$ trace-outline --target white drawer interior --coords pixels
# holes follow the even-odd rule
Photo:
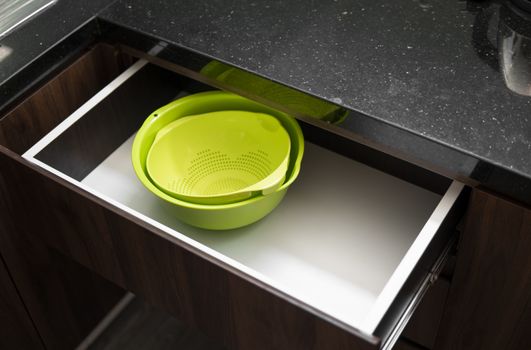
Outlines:
[[[173,217],[166,204],[145,190],[134,174],[130,158],[133,135],[80,181],[37,159],[36,155],[107,95],[102,91],[28,151],[24,157],[34,163],[143,220],[172,236],[216,258],[222,263],[239,270],[268,285],[314,312],[369,334],[373,333],[440,225],[463,186],[454,182],[444,197],[307,142],[301,173],[282,202],[269,216],[254,224],[237,230],[217,232],[198,229],[181,223]],[[133,75],[134,70],[122,74],[122,81]],[[96,136],[92,142],[98,142]]]

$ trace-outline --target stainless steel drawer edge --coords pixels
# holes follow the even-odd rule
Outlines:
[[[89,111],[97,105],[136,73],[149,62],[141,59],[121,74],[106,86],[79,108],[69,117],[62,122],[44,137],[36,143],[26,152],[22,156],[26,159],[32,161],[34,157],[56,138],[69,128]]]
[[[439,275],[448,259],[451,251],[456,241],[456,237],[454,237],[447,245],[443,253],[435,263],[431,272],[426,275],[419,288],[408,305],[399,321],[398,321],[388,337],[382,344],[381,350],[391,350],[395,345],[415,311],[420,304],[428,290],[436,281],[438,279]]]
[[[416,239],[404,257],[387,283],[381,294],[378,297],[377,304],[364,322],[364,326],[362,330],[368,333],[373,333],[396,298],[402,287],[406,282],[417,264],[436,236],[440,229],[444,221],[459,197],[465,185],[457,181],[453,181],[443,197],[432,213]]]

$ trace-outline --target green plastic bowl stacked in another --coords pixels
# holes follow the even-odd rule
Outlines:
[[[146,166],[149,177],[161,190],[174,197],[189,202],[201,204],[226,204],[243,200],[258,195],[266,195],[275,191],[284,182],[289,162],[290,140],[289,135],[277,119],[271,115],[237,110],[239,111],[220,111],[184,117],[176,120],[159,130],[147,156]]]
[[[146,120],[136,135],[132,150],[132,162],[136,174],[144,186],[158,197],[171,204],[171,208],[176,218],[188,224],[206,229],[223,230],[245,226],[263,218],[277,206],[285,195],[287,188],[291,185],[298,175],[304,149],[304,143],[301,129],[295,119],[281,112],[234,94],[220,91],[215,91],[190,95],[174,101],[152,113]],[[151,178],[147,168],[148,155],[159,132],[173,122],[185,117],[208,114],[223,111],[242,111],[268,115],[272,116],[278,120],[289,136],[290,143],[288,164],[284,181],[274,185],[263,193],[253,193],[251,199],[247,193],[242,200],[233,198],[234,202],[223,204],[211,204],[207,198],[199,199],[204,203],[196,203],[173,196],[171,191],[161,189]]]

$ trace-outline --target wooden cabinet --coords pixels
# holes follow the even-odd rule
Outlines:
[[[403,333],[403,337],[427,349],[432,349],[434,348],[441,320],[446,303],[450,284],[449,280],[441,277],[435,283],[429,290],[410,321]]]
[[[531,348],[531,209],[506,199],[500,198],[481,190],[474,190],[469,205],[466,222],[459,246],[455,274],[452,280],[449,296],[437,342],[435,349],[442,350],[500,350],[518,350]]]
[[[12,280],[8,272],[2,259],[0,259],[0,349],[44,349],[42,342]]]
[[[29,316],[42,340],[42,344],[48,349],[72,349],[89,333],[124,294],[124,291],[97,275],[49,248],[39,241],[25,236],[23,232],[15,229],[9,236],[1,235],[0,240],[1,251],[5,258],[10,273]],[[22,338],[17,346],[7,347],[1,349],[24,349],[23,344],[31,339]],[[13,320],[12,327],[20,314],[15,313],[7,316]],[[20,331],[26,329],[16,327]]]
[[[8,180],[9,168],[2,163],[0,173],[0,256],[0,308],[1,312],[0,349],[36,349],[44,347],[51,349],[72,349],[84,338],[125,292],[119,288],[52,249],[47,247],[40,238],[28,234],[27,224],[35,224],[38,215],[29,208],[16,207],[6,194],[19,188],[25,188],[24,180],[20,178],[15,181]],[[0,143],[20,152],[27,148],[35,139],[43,135],[45,130],[54,126],[100,89],[127,65],[111,46],[99,46],[82,57],[40,89],[23,103],[1,118],[1,123],[6,126],[0,132]],[[25,194],[23,190],[17,195],[25,195],[34,199],[42,198],[40,191]],[[51,227],[45,221],[38,223],[40,231],[46,231]]]

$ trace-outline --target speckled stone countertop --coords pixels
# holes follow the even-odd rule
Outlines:
[[[500,1],[428,0],[359,0],[221,1],[199,0],[160,1],[118,0],[98,14],[100,21],[166,42],[177,47],[222,61],[351,109],[353,113],[339,127],[403,152],[411,152],[424,163],[434,162],[436,166],[452,168],[448,173],[471,178],[496,190],[524,200],[531,195],[531,97],[520,95],[507,88],[500,68],[496,46],[496,33],[500,24]]]
[[[484,43],[496,42],[500,6],[496,3],[438,0],[352,0],[228,1],[180,0],[177,5],[168,1],[119,0],[100,15],[105,19],[223,61],[344,106],[357,112],[467,154],[480,162],[484,161],[531,179],[531,97],[516,94],[507,88],[497,64],[497,49]],[[357,118],[348,118],[341,127],[359,131]]]
[[[0,63],[0,84],[4,83],[9,77],[22,69],[34,59],[42,54],[52,46],[56,44],[91,19],[106,6],[110,3],[104,0],[82,1],[76,1],[60,0],[45,10],[35,20],[31,20],[21,26],[11,34],[0,40],[0,45],[6,50],[10,52]]]
[[[13,32],[0,40],[0,107],[33,80],[55,63],[51,61],[58,61],[70,51],[79,46],[90,33],[95,32],[95,24],[94,19],[96,14],[109,5],[109,1],[103,0],[80,1],[66,0],[58,0],[56,3],[46,8],[42,13],[18,26]],[[46,57],[46,53],[52,48],[64,44],[62,54]],[[77,32],[76,43],[63,43],[67,37]],[[43,59],[37,65],[30,67],[33,62]]]

